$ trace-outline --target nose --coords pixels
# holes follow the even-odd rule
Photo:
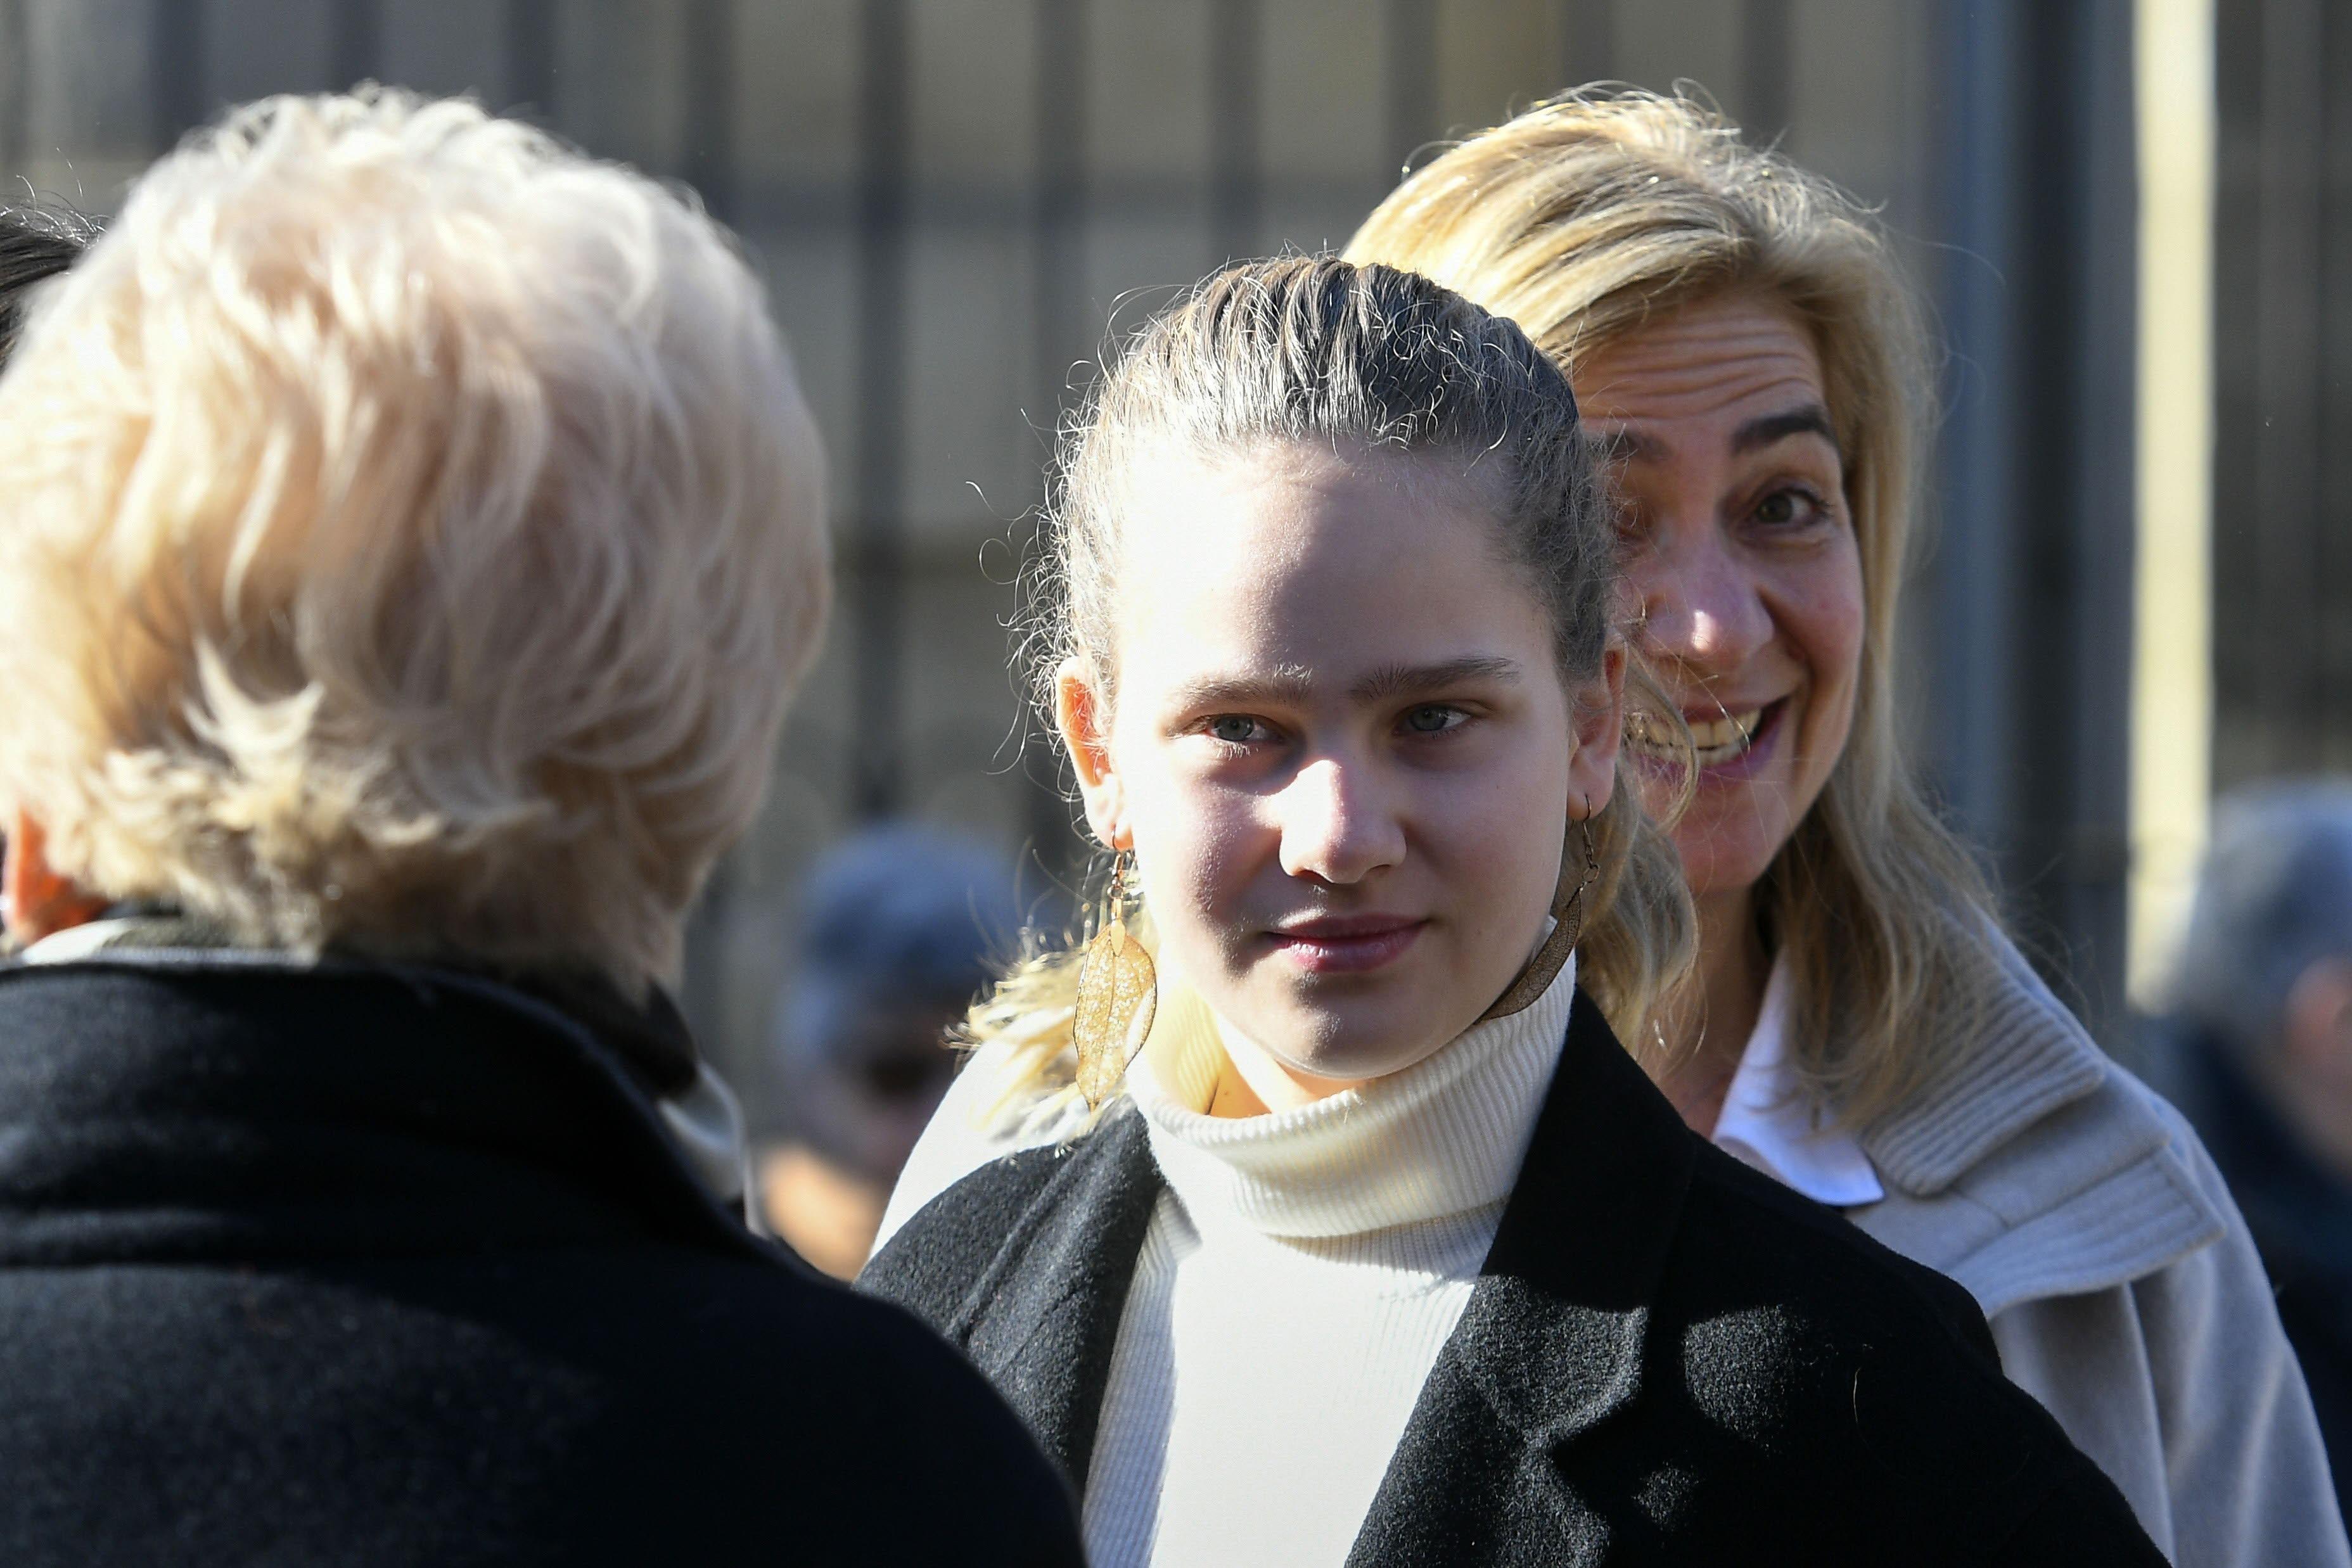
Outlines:
[[[1280,862],[1286,874],[1339,885],[1355,884],[1380,870],[1401,862],[1406,838],[1397,812],[1382,802],[1364,767],[1346,765],[1337,758],[1319,758],[1301,769],[1276,798],[1281,834]]]
[[[1651,654],[1704,678],[1730,676],[1767,645],[1773,634],[1773,622],[1754,568],[1741,559],[1716,527],[1664,529],[1631,572],[1642,601],[1641,640]]]

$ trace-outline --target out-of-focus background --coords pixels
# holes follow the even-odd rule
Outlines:
[[[1018,900],[1046,908],[1077,853],[1055,763],[1025,728],[1006,659],[1017,549],[1059,409],[1110,322],[1232,256],[1338,245],[1412,159],[1565,87],[1602,78],[1702,88],[1758,137],[1879,204],[1931,298],[1948,355],[1934,507],[1940,537],[1915,587],[1918,686],[1905,709],[1947,806],[1991,857],[2052,973],[2106,1040],[2121,1040],[2127,988],[2147,994],[2175,943],[2213,788],[2268,775],[2352,768],[2352,7],[2336,0],[0,0],[0,168],[16,186],[106,214],[130,174],[227,102],[374,78],[525,113],[590,150],[689,183],[745,239],[771,283],[831,450],[842,594],[827,651],[790,724],[765,819],[717,879],[697,925],[686,1000],[707,1041],[766,1119],[803,917],[797,894],[816,857],[865,824],[908,817],[966,834],[965,849],[1020,870]]]

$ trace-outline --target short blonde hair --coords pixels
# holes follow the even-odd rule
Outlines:
[[[1915,548],[1917,471],[1927,422],[1927,340],[1914,296],[1872,215],[1834,186],[1744,141],[1735,124],[1688,98],[1590,90],[1569,95],[1461,143],[1412,175],[1371,214],[1347,248],[1349,258],[1417,268],[1517,320],[1573,375],[1580,360],[1695,303],[1750,291],[1789,308],[1811,331],[1822,359],[1828,407],[1843,454],[1863,570],[1866,622],[1852,735],[1822,797],[1769,867],[1759,900],[1796,985],[1799,1061],[1818,1090],[1850,1121],[1864,1122],[1902,1100],[1938,1067],[1937,1051],[1961,1042],[2002,980],[1990,895],[1971,858],[1932,812],[1902,754],[1895,721],[1896,619],[1901,587]]]
[[[503,968],[593,968],[632,992],[677,970],[684,914],[711,863],[756,812],[788,694],[810,661],[829,599],[819,445],[761,287],[728,236],[688,199],[467,104],[368,89],[354,97],[278,98],[234,111],[144,174],[114,225],[35,313],[0,390],[0,795],[41,822],[56,868],[101,897],[172,902],[254,945],[460,956]]]

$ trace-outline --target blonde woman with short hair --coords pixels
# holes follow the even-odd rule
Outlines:
[[[1038,955],[973,1014],[979,1049],[903,1186],[900,1225],[859,1281],[953,1337],[1025,1417],[1076,1487],[1095,1568],[1668,1562],[2157,1563],[2116,1489],[2000,1372],[1966,1294],[1798,1200],[1691,1134],[1618,1043],[1609,1015],[1640,1019],[1685,959],[1689,910],[1668,853],[1620,776],[1626,664],[1606,521],[1567,382],[1517,329],[1420,277],[1322,257],[1234,267],[1171,305],[1126,346],[1068,434],[1032,643],[1095,839],[1122,864],[1090,942]],[[1076,1120],[995,1158],[970,1116],[1052,1126],[1057,1104]]]
[[[931,1337],[841,1292],[741,1227],[724,1099],[667,999],[688,902],[759,803],[787,696],[812,657],[829,590],[816,435],[760,287],[730,237],[681,196],[467,104],[373,91],[241,109],[149,171],[104,238],[36,304],[0,393],[0,804],[7,810],[7,924],[23,960],[0,970],[0,1537],[10,1563],[317,1563],[1078,1561],[1066,1500],[1009,1414]]]
[[[1897,743],[1898,592],[1910,559],[1928,378],[1920,315],[1877,226],[1859,205],[1688,99],[1630,92],[1574,94],[1459,144],[1407,179],[1359,230],[1348,255],[1421,270],[1518,321],[1569,373],[1615,474],[1623,566],[1641,609],[1637,641],[1698,743],[1693,769],[1632,730],[1695,891],[1700,930],[1696,984],[1634,1036],[1647,1064],[1693,1128],[1970,1290],[1990,1316],[2007,1368],[2117,1480],[2154,1539],[2182,1564],[2344,1563],[2347,1552],[2308,1397],[2244,1227],[2211,1163],[2180,1116],[2104,1057],[2019,956],[1969,855],[1932,812]]]

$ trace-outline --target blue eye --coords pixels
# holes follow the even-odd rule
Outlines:
[[[1466,716],[1460,709],[1447,706],[1431,705],[1411,709],[1404,716],[1403,725],[1408,731],[1420,735],[1432,735],[1444,733],[1465,721]]]
[[[1217,716],[1207,723],[1206,731],[1215,739],[1231,745],[1245,745],[1261,738],[1262,725],[1257,720],[1243,716]]]

